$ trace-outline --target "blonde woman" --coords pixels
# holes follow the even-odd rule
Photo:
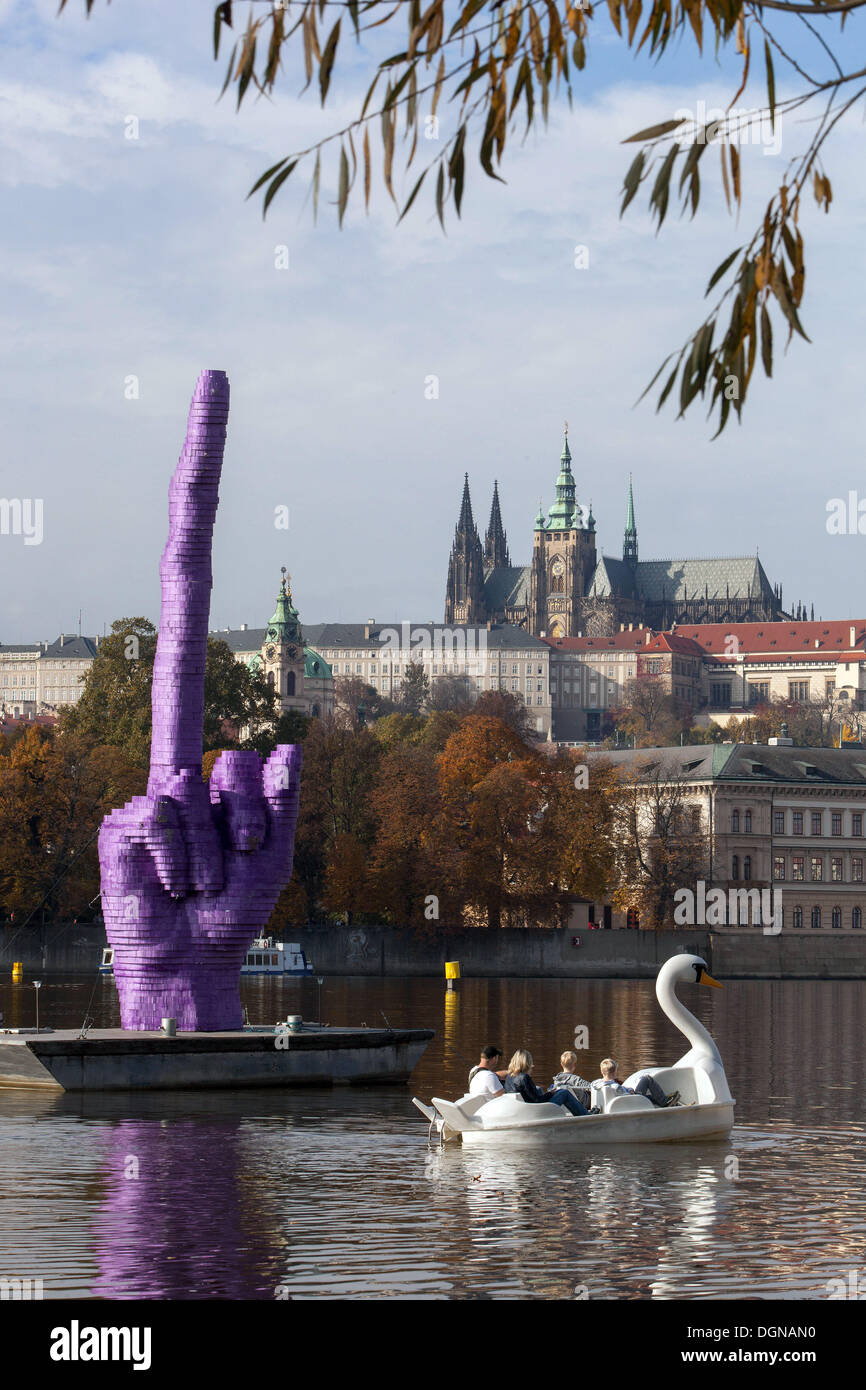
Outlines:
[[[589,1113],[568,1089],[562,1088],[549,1092],[542,1091],[533,1081],[531,1075],[534,1065],[532,1055],[528,1050],[520,1049],[512,1057],[507,1070],[505,1081],[505,1092],[520,1094],[526,1103],[550,1102],[565,1107],[573,1116],[583,1116]]]

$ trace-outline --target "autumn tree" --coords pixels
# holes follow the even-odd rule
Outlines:
[[[390,747],[379,763],[377,779],[370,798],[370,808],[376,822],[376,832],[367,873],[370,895],[370,907],[390,921],[406,925],[419,925],[444,918],[448,905],[442,901],[441,885],[435,858],[432,829],[441,808],[435,754],[430,747],[415,743],[400,742]]]
[[[618,839],[623,797],[622,782],[607,760],[595,759],[589,765],[583,757],[561,749],[544,769],[545,799],[544,819],[539,831],[538,854],[544,858],[548,875],[555,888],[562,920],[571,901],[575,897],[589,901],[601,901],[607,897],[615,878],[618,860]]]
[[[91,915],[100,889],[96,839],[104,815],[145,789],[146,773],[118,747],[92,744],[88,737],[59,729],[50,732],[33,725],[8,751],[0,755],[0,916],[13,915],[19,923],[30,917],[45,920],[72,915]]]
[[[285,151],[254,183],[249,194],[261,191],[264,214],[290,178],[307,170],[313,217],[324,179],[334,188],[340,225],[353,192],[361,190],[368,209],[375,165],[402,221],[427,183],[443,230],[449,207],[460,217],[474,151],[486,176],[501,183],[512,143],[549,118],[552,102],[573,100],[596,50],[607,55],[617,43],[655,65],[685,44],[709,64],[729,55],[737,69],[729,106],[701,120],[665,111],[628,139],[642,147],[624,175],[621,215],[642,190],[659,229],[676,199],[692,218],[698,211],[711,145],[719,154],[718,174],[729,211],[741,215],[747,178],[745,148],[781,138],[782,122],[793,147],[775,191],[736,247],[709,276],[710,309],[683,346],[665,359],[647,391],[662,377],[658,408],[670,397],[682,416],[699,396],[724,429],[732,409],[739,418],[758,357],[768,378],[773,373],[776,328],[809,341],[799,316],[805,285],[804,229],[808,194],[826,214],[833,199],[826,154],[841,121],[866,95],[866,70],[841,36],[845,21],[865,0],[609,0],[606,6],[584,0],[281,0],[248,6],[236,32],[233,0],[218,0],[213,13],[213,57],[219,60],[225,30],[233,40],[221,95],[232,88],[239,108],[247,96],[271,94],[281,76],[302,71],[323,107],[332,94],[337,102],[358,63],[345,61],[346,39],[354,37],[372,78],[360,110],[307,145]],[[759,83],[759,95],[741,108],[750,79]],[[88,16],[95,0],[84,0]]]
[[[462,899],[470,911],[482,916],[488,926],[499,927],[512,910],[524,906],[541,885],[532,825],[544,806],[544,788],[539,755],[531,751],[516,732],[501,720],[474,714],[466,717],[437,759],[441,807],[434,829],[433,843],[439,881],[449,900]]]
[[[668,685],[662,676],[649,673],[626,682],[623,693],[623,704],[614,713],[614,725],[617,733],[633,740],[637,747],[657,746],[678,741],[686,722],[677,703],[669,692]]]
[[[299,813],[296,835],[293,880],[299,884],[304,895],[307,916],[312,919],[318,915],[328,881],[328,900],[335,912],[353,911],[339,894],[346,881],[337,868],[338,856],[333,846],[339,843],[347,853],[352,842],[368,853],[374,839],[375,821],[369,804],[383,747],[370,729],[353,729],[332,718],[312,721],[304,744]]]
[[[472,711],[475,716],[500,720],[522,738],[527,739],[531,732],[527,707],[522,699],[511,692],[502,690],[480,692]]]
[[[622,794],[617,803],[615,822],[616,863],[612,900],[621,910],[638,909],[642,926],[658,929],[671,926],[675,892],[686,887],[694,892],[697,881],[708,876],[709,840],[693,787],[675,763],[660,755],[658,759],[646,758],[618,769],[622,782]]]
[[[357,677],[337,677],[334,684],[335,702],[335,717],[343,726],[356,728],[372,723],[397,709],[394,701]]]

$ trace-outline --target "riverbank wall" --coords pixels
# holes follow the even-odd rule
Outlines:
[[[389,926],[343,926],[312,924],[293,928],[284,938],[299,942],[320,975],[333,976],[444,978],[445,961],[459,961],[462,977],[571,978],[653,978],[662,962],[677,952],[700,954],[719,978],[866,979],[866,931],[791,929],[766,937],[760,930],[737,928],[713,932],[695,928],[673,931],[541,929],[414,929]],[[95,975],[106,940],[102,925],[69,923],[16,931],[6,927],[0,936],[0,975],[11,975],[14,961],[22,962],[26,978],[45,974]]]

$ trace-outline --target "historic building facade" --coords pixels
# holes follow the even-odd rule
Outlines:
[[[274,613],[265,629],[228,629],[215,632],[210,635],[223,641],[231,648],[237,660],[242,661],[252,670],[260,672],[274,689],[282,712],[294,709],[313,717],[323,717],[334,712],[334,683],[331,668],[323,656],[307,644],[298,612],[293,603],[287,573],[284,567]]]
[[[765,930],[757,909],[762,889],[773,907],[773,934],[826,929],[844,931],[863,930],[866,911],[866,766],[862,749],[798,748],[784,734],[764,744],[728,744],[630,750],[589,756],[604,758],[628,776],[645,777],[647,789],[647,842],[653,839],[652,811],[659,781],[682,791],[687,824],[706,838],[705,902],[711,889],[723,890],[716,894],[717,912],[701,923],[715,930],[727,928]]]
[[[553,505],[546,516],[541,507],[535,520],[532,559],[528,565],[512,565],[502,521],[498,482],[494,486],[490,518],[483,546],[473,517],[467,473],[448,569],[445,609],[445,624],[496,622],[521,626],[533,635],[557,638],[610,635],[629,623],[664,630],[675,624],[764,622],[784,618],[781,586],[771,584],[757,556],[706,559],[640,560],[632,484],[629,480],[626,521],[621,559],[598,554],[592,507],[585,509],[578,503],[570,450],[566,431]]]

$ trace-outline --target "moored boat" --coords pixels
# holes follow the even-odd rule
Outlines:
[[[627,1078],[622,1087],[633,1088],[642,1076],[651,1075],[668,1095],[679,1091],[679,1104],[655,1107],[647,1097],[609,1086],[594,1093],[600,1113],[574,1117],[562,1107],[548,1102],[529,1104],[518,1093],[491,1098],[468,1094],[455,1101],[434,1097],[429,1107],[417,1099],[413,1102],[445,1141],[461,1139],[464,1144],[562,1141],[570,1143],[593,1144],[686,1141],[702,1138],[723,1138],[733,1126],[734,1105],[718,1048],[707,1030],[678,999],[674,986],[686,983],[722,987],[709,973],[705,961],[696,955],[678,954],[663,964],[656,979],[656,996],[663,1011],[692,1045],[673,1066],[643,1068]]]
[[[290,976],[311,976],[314,972],[314,968],[299,944],[278,942],[272,937],[262,937],[254,940],[248,949],[241,970],[241,976],[255,975]]]

